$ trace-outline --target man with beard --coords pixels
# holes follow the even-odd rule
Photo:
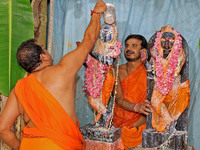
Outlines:
[[[143,54],[141,58],[141,51],[146,51],[147,45],[147,41],[142,35],[130,35],[126,38],[125,43],[125,49],[124,53],[126,58],[128,62],[125,64],[119,66],[119,71],[116,102],[115,106],[113,120],[113,126],[121,128],[121,140],[124,148],[127,149],[132,147],[136,147],[141,144],[142,140],[142,132],[146,127],[146,115],[152,112],[150,102],[146,100],[147,90],[147,73],[143,63],[142,63],[145,59]]]

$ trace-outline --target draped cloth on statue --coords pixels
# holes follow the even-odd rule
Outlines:
[[[141,116],[141,114],[134,112],[128,111],[121,108],[116,104],[115,105],[113,120],[113,126],[122,128],[121,133],[121,137],[123,144],[126,149],[129,148],[138,146],[142,141],[142,132],[146,127],[146,125],[143,125],[137,128],[135,127],[131,128],[133,123],[137,122]],[[140,104],[146,99],[147,91],[147,73],[143,63],[141,63],[126,77],[121,81],[121,87],[123,94],[123,98],[133,103],[140,103]],[[137,135],[134,137],[130,135],[134,135],[132,134]]]
[[[88,100],[89,104],[93,107],[93,109],[97,111],[99,113],[96,116],[94,123],[100,119],[104,111],[106,111],[106,108],[110,98],[112,92],[114,87],[115,81],[115,79],[113,75],[113,67],[112,65],[108,67],[106,71],[107,73],[104,75],[106,76],[104,81],[103,84],[102,90],[100,95],[96,98],[94,98],[90,96],[89,95]]]
[[[114,87],[115,81],[115,79],[112,72],[111,73],[112,69],[112,65],[109,69],[108,73],[106,74],[106,78],[103,85],[102,94],[102,103],[105,107],[106,108],[110,98],[112,92]],[[96,115],[95,121],[99,120],[102,115],[103,114],[99,113]]]
[[[189,80],[186,81],[182,83],[180,81],[181,78],[180,75],[176,77],[175,77],[173,86],[169,93],[167,95],[163,95],[155,88],[152,95],[152,103],[155,103],[156,101],[155,109],[153,109],[152,118],[152,126],[161,132],[166,128],[167,124],[174,120],[177,120],[179,117],[189,104],[190,97]],[[174,119],[172,120],[168,118],[169,115]]]
[[[25,78],[18,81],[15,87],[15,92],[19,101],[22,105],[25,111],[28,115],[36,127],[34,128],[29,128],[26,126],[23,130],[23,137],[31,139],[29,140],[24,140],[21,145],[21,149],[33,149],[25,142],[31,142],[30,140],[38,144],[34,147],[40,147],[40,144],[46,144],[41,142],[44,137],[50,140],[46,142],[51,144],[45,149],[52,149],[53,142],[59,147],[66,150],[71,149],[82,149],[82,142],[83,138],[79,130],[79,122],[78,127],[66,112],[60,104],[44,87],[37,79],[33,74],[31,74]],[[38,137],[38,142],[37,139],[33,137]],[[27,148],[24,146],[29,146]]]
[[[152,94],[151,103],[154,109],[153,108],[152,119],[152,127],[158,130],[156,131],[163,132],[168,124],[173,121],[178,119],[179,117],[183,112],[189,104],[190,97],[189,80],[185,81],[186,82],[181,83],[181,75],[179,74],[185,62],[185,54],[183,49],[181,48],[178,59],[178,62],[175,71],[174,76],[174,80],[171,88],[168,94],[165,95],[160,92],[157,88],[157,83],[155,84],[154,89]],[[163,76],[165,77],[167,73],[167,69],[169,65],[170,61],[170,59],[164,59],[163,57],[162,62],[164,70],[164,74]],[[172,55],[172,52],[170,52],[169,56]]]

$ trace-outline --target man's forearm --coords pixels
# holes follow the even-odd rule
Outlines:
[[[144,100],[141,104],[139,103],[132,103],[124,99],[120,98],[121,99],[116,99],[116,104],[117,102],[118,106],[128,111],[131,111],[136,112],[142,114],[149,115],[147,114],[152,113],[152,110],[150,102],[148,100]]]
[[[87,29],[86,29],[83,41],[84,44],[84,41],[87,46],[88,50],[91,50],[93,47],[99,35],[100,29],[100,21],[101,15],[99,14],[93,13],[92,16],[91,20]]]
[[[102,1],[98,0],[98,1],[95,6],[93,11],[91,13],[92,18],[91,18],[88,28],[86,30],[84,37],[83,42],[86,43],[88,49],[91,50],[93,47],[99,35],[100,29],[100,23],[101,13],[103,13],[106,9],[106,4]]]
[[[132,103],[124,99],[121,98],[116,100],[118,106],[128,111],[134,111],[134,106],[137,104],[133,103]]]
[[[0,132],[0,137],[4,142],[15,150],[19,150],[20,146],[20,142],[14,133],[15,132],[10,131],[6,131],[1,133]]]

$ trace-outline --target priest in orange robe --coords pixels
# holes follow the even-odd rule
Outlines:
[[[104,2],[99,0],[96,4],[93,11],[92,11],[90,24],[85,32],[83,41],[81,43],[75,50],[65,55],[57,65],[52,65],[53,60],[48,52],[33,40],[29,40],[22,43],[19,47],[17,53],[17,61],[22,68],[30,74],[29,76],[18,81],[15,87],[11,92],[9,96],[5,107],[0,117],[0,138],[11,147],[16,150],[73,150],[82,149],[82,136],[79,130],[79,124],[75,110],[75,80],[76,74],[83,64],[87,56],[92,49],[98,37],[100,29],[100,23],[101,13],[106,10],[106,6]],[[19,115],[23,115],[26,126],[23,130],[23,136],[22,141],[19,140],[11,129],[13,124]]]
[[[76,125],[53,95],[47,91],[34,75],[35,74],[31,74],[25,78],[18,81],[15,87],[15,91],[17,98],[27,114],[35,126],[31,128],[27,126],[23,129],[23,138],[21,144],[20,149],[29,149],[30,144],[37,149],[41,149],[49,144],[57,149],[82,149],[82,142],[83,138],[79,130],[79,124]],[[30,137],[35,138],[34,143]],[[41,141],[45,141],[46,144],[42,144]],[[36,138],[40,136],[42,138]],[[77,121],[78,124],[78,118]]]
[[[119,72],[117,90],[117,95],[116,102],[114,110],[113,122],[113,126],[121,128],[121,134],[122,148],[128,149],[129,148],[136,147],[141,144],[142,140],[142,132],[146,127],[146,116],[151,112],[151,108],[150,101],[146,100],[147,90],[147,73],[142,61],[140,52],[145,50],[147,48],[147,44],[146,40],[143,36],[139,35],[129,35],[125,41],[125,56],[128,62],[125,64],[119,66]]]

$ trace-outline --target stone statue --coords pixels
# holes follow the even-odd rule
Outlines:
[[[170,146],[169,138],[172,138],[172,133],[174,134],[176,139],[177,130],[181,130],[186,132],[186,127],[179,121],[186,122],[187,119],[186,116],[183,112],[189,107],[190,92],[189,88],[188,71],[188,47],[186,42],[180,33],[179,33],[171,27],[171,25],[165,26],[167,27],[162,27],[160,31],[153,35],[148,44],[148,61],[146,61],[146,67],[148,71],[147,99],[151,100],[151,104],[153,108],[152,116],[147,117],[147,129],[143,133],[143,147],[154,147],[166,145]],[[177,146],[181,147],[186,140],[181,140],[182,145]],[[175,145],[176,147],[176,142],[175,144],[171,144],[171,149]],[[147,139],[147,136],[153,136],[150,138]],[[180,117],[182,113],[185,117]],[[183,134],[184,138],[186,138],[186,134]]]
[[[115,7],[111,4],[107,4],[107,10],[103,13],[104,22],[101,26],[100,30],[100,34],[98,39],[95,44],[94,48],[88,57],[86,63],[87,69],[86,67],[85,76],[85,86],[83,86],[87,89],[85,90],[88,95],[88,101],[95,111],[96,110],[98,113],[94,122],[96,123],[100,118],[103,113],[103,127],[107,128],[112,115],[111,113],[106,107],[108,103],[114,86],[115,80],[113,74],[113,64],[114,60],[118,57],[121,52],[121,44],[117,39],[117,28],[115,25],[116,18],[115,11]]]
[[[85,64],[86,68],[85,75],[85,86],[84,84],[85,91],[88,95],[88,102],[97,113],[95,117],[94,124],[89,124],[85,126],[80,129],[84,139],[84,147],[87,149],[103,149],[117,149],[119,145],[120,141],[120,135],[121,131],[120,128],[116,128],[112,126],[111,121],[112,123],[113,110],[108,110],[107,106],[111,96],[114,86],[115,82],[113,66],[114,62],[121,52],[121,43],[117,39],[117,28],[115,24],[116,20],[115,8],[114,5],[107,3],[107,10],[103,14],[104,23],[101,25],[99,37],[92,51],[88,56]]]

